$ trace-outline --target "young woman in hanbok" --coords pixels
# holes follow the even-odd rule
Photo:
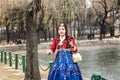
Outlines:
[[[49,50],[48,49],[47,53],[52,54],[55,52],[56,49],[58,51],[56,55],[55,61],[53,63],[52,67],[50,69],[48,77],[48,80],[82,80],[81,72],[79,67],[78,64],[73,62],[72,58],[72,54],[75,54],[78,50],[75,40],[72,37],[68,36],[67,26],[63,23],[61,23],[58,27],[57,31],[58,35],[58,37],[54,39]]]

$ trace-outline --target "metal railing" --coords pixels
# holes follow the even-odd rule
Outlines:
[[[0,50],[0,62],[6,64],[8,63],[10,67],[12,67],[14,63],[14,68],[17,69],[18,69],[20,65],[22,66],[22,70],[25,74],[26,64],[26,56],[24,55],[21,56],[20,54],[14,54],[14,53],[3,50]],[[47,68],[40,66],[38,67],[42,70],[45,71],[50,70],[48,69],[52,66],[53,62],[54,61],[49,61],[48,64]]]
[[[9,63],[9,66],[12,67],[14,63],[15,67],[15,69],[18,69],[19,65],[22,65],[22,70],[25,74],[26,63],[26,59],[25,55],[22,55],[22,56],[19,54],[14,54],[14,56],[12,56],[12,52],[8,52],[3,50],[0,50],[0,62],[5,64]],[[21,59],[18,57],[19,55],[21,58]]]

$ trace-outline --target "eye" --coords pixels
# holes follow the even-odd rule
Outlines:
[[[61,30],[66,30],[64,28]]]

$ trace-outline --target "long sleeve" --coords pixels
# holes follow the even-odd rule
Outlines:
[[[57,39],[54,39],[50,47],[50,49],[52,52],[53,54],[55,52],[58,41],[57,43]]]
[[[78,51],[77,45],[74,39],[72,39],[72,42],[74,46],[73,50],[72,50],[74,53]]]

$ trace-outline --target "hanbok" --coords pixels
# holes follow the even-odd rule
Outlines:
[[[59,38],[57,39],[55,39],[52,44],[51,46],[51,50],[54,51],[55,48],[56,50],[56,46],[58,50],[58,51],[56,55],[56,57],[51,68],[50,69],[48,77],[48,80],[82,80],[81,72],[79,67],[78,64],[73,62],[72,57],[73,52],[67,48],[69,47],[66,46],[67,42],[66,44],[66,40],[65,38],[62,42],[64,43],[62,46],[60,45],[57,46],[58,43],[60,42]]]

